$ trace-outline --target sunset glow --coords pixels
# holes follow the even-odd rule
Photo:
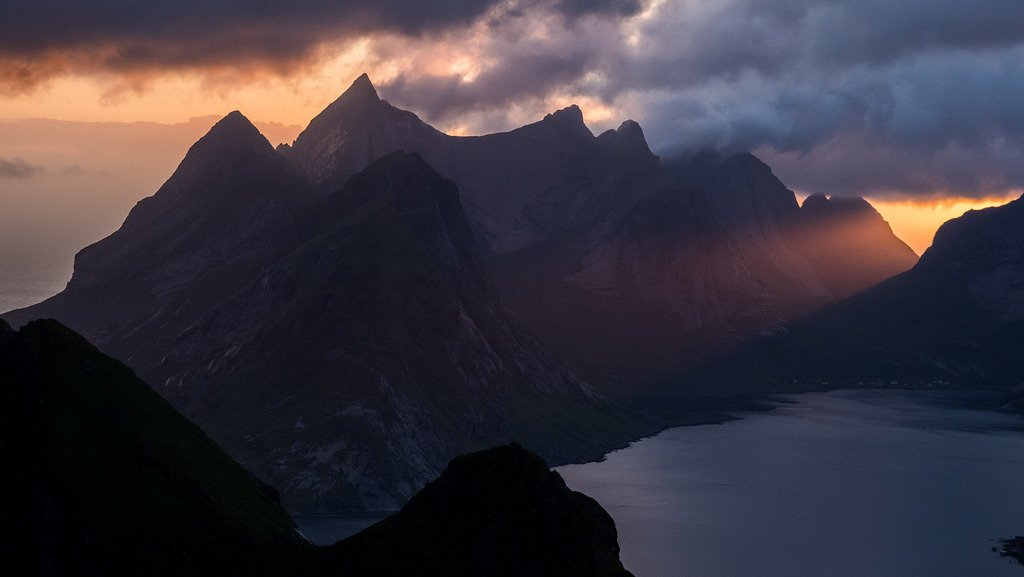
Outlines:
[[[967,198],[942,198],[931,200],[872,198],[868,199],[889,223],[896,235],[909,245],[912,249],[920,255],[931,245],[935,232],[943,223],[968,211],[1003,205],[1017,198],[1019,194],[1005,197],[973,199]]]

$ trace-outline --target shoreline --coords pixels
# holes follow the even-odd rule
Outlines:
[[[1023,566],[1024,564],[1024,536],[1017,536],[1010,539],[1000,540],[1001,546],[1000,548],[993,547],[993,551],[997,552],[1001,557],[1010,557],[1014,559]]]

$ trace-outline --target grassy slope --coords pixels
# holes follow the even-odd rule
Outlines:
[[[233,461],[203,433],[142,382],[127,367],[99,353],[86,340],[54,321],[34,321],[15,334],[0,338],[0,374],[15,376],[3,385],[4,460],[23,472],[8,489],[21,497],[7,514],[29,525],[50,520],[45,532],[26,531],[20,537],[42,565],[77,559],[105,574],[131,574],[143,566],[151,574],[179,575],[242,572],[252,575],[276,573],[290,564],[293,556],[308,547],[295,532],[292,520],[277,503],[273,489],[263,485]]]

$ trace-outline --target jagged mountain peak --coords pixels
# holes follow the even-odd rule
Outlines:
[[[806,198],[801,206],[807,214],[813,214],[822,216],[831,215],[844,215],[851,216],[856,214],[865,215],[878,215],[878,213],[868,201],[861,197],[850,197],[828,196],[822,193],[814,193]]]
[[[642,128],[636,121],[630,119],[625,121],[616,129],[607,130],[598,137],[599,141],[610,146],[617,152],[633,156],[637,156],[651,160],[656,160],[657,158],[650,149]]]
[[[340,96],[336,102],[340,103],[367,102],[379,102],[380,98],[378,92],[369,78],[368,74],[364,73],[357,77],[352,83],[346,91]]]
[[[425,151],[435,145],[444,135],[422,121],[413,113],[399,109],[380,99],[368,76],[363,74],[353,82],[350,88],[313,119],[290,147],[282,147],[280,151],[298,170],[306,175],[322,193],[330,193],[341,187],[350,176],[360,171],[382,155],[401,149]]]
[[[363,72],[358,78],[356,78],[344,94],[359,95],[376,98],[379,98],[378,94],[367,73]]]
[[[343,188],[332,195],[325,213],[356,212],[364,215],[387,213],[401,216],[409,224],[414,235],[438,254],[444,254],[447,263],[464,265],[468,262],[477,260],[477,246],[470,226],[465,217],[458,191],[454,183],[441,175],[418,154],[400,150],[381,157],[350,179]],[[441,249],[448,241],[452,250]],[[479,286],[489,285],[489,280]]]
[[[628,135],[633,136],[638,135],[644,137],[642,128],[639,123],[632,119],[627,119],[621,123],[619,127],[614,131],[621,135]]]
[[[366,73],[360,76],[330,105],[324,110],[322,114],[337,110],[344,107],[363,106],[373,106],[381,103],[379,95]]]
[[[841,197],[833,196],[829,197],[821,193],[816,193],[806,198],[801,206],[801,212],[806,217],[824,220],[829,220],[850,218],[882,220],[882,214],[861,197]]]
[[[273,153],[273,146],[252,122],[240,112],[236,110],[229,113],[211,127],[209,131],[198,141],[191,148],[186,158],[200,154],[218,151],[224,153],[229,153],[244,149],[253,150],[258,150],[264,153]]]
[[[453,183],[443,177],[417,153],[399,150],[380,157],[351,179],[335,196],[344,196],[351,190],[366,190],[371,192],[373,196],[372,200],[378,203],[387,202],[402,205],[425,200],[415,195],[430,191],[431,200],[443,203],[448,199],[436,198],[436,194],[458,197]],[[435,190],[443,190],[443,194]]]
[[[558,124],[591,136],[594,136],[585,123],[583,112],[577,104],[570,104],[572,105],[556,111],[545,116],[544,121]]]

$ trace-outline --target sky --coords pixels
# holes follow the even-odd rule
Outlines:
[[[440,0],[411,3],[404,0],[104,0],[0,1],[0,198],[0,211],[9,215],[16,197],[22,212],[62,206],[67,215],[32,222],[38,227],[66,221],[76,242],[108,233],[137,199],[154,192],[187,148],[215,118],[237,108],[257,121],[273,142],[286,141],[365,70],[384,98],[452,134],[477,134],[512,128],[577,102],[594,131],[616,126],[627,117],[640,121],[655,152],[665,156],[709,148],[754,151],[798,194],[818,193],[868,196],[918,253],[927,246],[936,225],[967,208],[1001,203],[1024,192],[1024,17],[1022,0],[715,0]],[[169,138],[165,143],[139,146],[127,127]],[[30,124],[37,133],[25,143],[20,135]],[[42,118],[68,121],[48,124],[25,120]]]

